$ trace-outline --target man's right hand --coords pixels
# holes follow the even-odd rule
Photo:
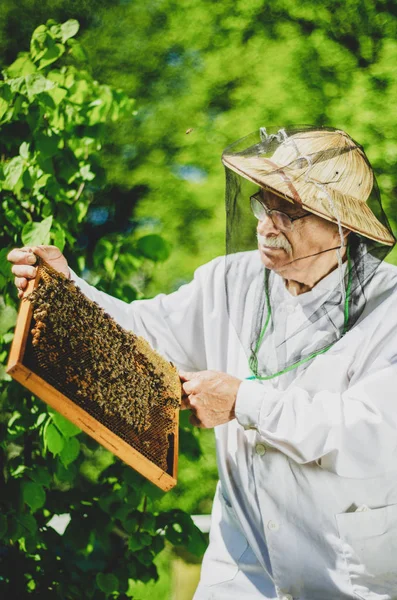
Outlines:
[[[28,284],[28,280],[33,279],[36,275],[37,268],[35,266],[37,256],[41,258],[54,269],[63,274],[70,279],[70,273],[67,261],[60,250],[55,246],[40,245],[40,246],[17,248],[11,250],[7,256],[7,260],[13,264],[12,268],[12,272],[15,276],[15,284],[18,289],[18,297],[21,298]]]

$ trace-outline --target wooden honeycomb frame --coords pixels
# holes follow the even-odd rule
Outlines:
[[[26,366],[24,364],[24,356],[27,342],[32,326],[32,306],[27,297],[37,287],[40,277],[39,273],[36,278],[30,281],[21,301],[14,336],[7,367],[7,373],[26,388],[81,429],[100,444],[161,489],[167,491],[177,484],[179,409],[175,410],[175,427],[172,433],[173,441],[171,450],[173,455],[169,472],[163,470],[104,425]]]

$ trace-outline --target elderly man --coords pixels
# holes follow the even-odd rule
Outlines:
[[[326,600],[348,599],[389,600],[397,597],[397,411],[392,391],[397,388],[396,347],[397,316],[396,303],[397,269],[382,262],[395,241],[380,206],[372,170],[362,149],[344,132],[330,129],[267,132],[264,128],[228,148],[222,157],[227,171],[227,254],[198,269],[192,282],[172,294],[126,304],[96,290],[70,271],[62,254],[53,246],[11,251],[9,257],[20,294],[35,272],[33,252],[76,281],[84,293],[105,308],[121,325],[143,336],[181,369],[185,406],[192,411],[192,421],[200,427],[215,427],[220,481],[214,499],[210,539],[195,600],[265,599]],[[252,238],[256,218],[257,249],[253,250]]]

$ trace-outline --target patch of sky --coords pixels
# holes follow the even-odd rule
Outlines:
[[[153,216],[147,216],[145,217],[135,218],[129,219],[130,225],[131,223],[132,229],[136,230],[145,228],[154,230],[159,228],[162,224],[160,218]]]
[[[181,179],[194,183],[200,183],[204,181],[207,177],[207,172],[203,169],[194,165],[176,165],[172,170],[175,175]]]
[[[94,206],[89,209],[87,216],[87,221],[95,226],[99,226],[104,224],[109,218],[109,209],[106,207],[98,206]]]
[[[165,59],[166,64],[176,67],[181,65],[183,61],[183,57],[180,53],[175,51],[170,51],[172,52],[169,52]]]

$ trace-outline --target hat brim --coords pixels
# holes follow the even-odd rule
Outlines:
[[[269,169],[264,168],[264,159],[259,172],[256,160],[253,165],[252,157],[223,154],[222,159],[223,164],[234,172],[262,188],[268,189],[282,198],[292,203],[298,204],[310,212],[331,222],[338,223],[338,218],[342,226],[358,234],[380,243],[391,246],[396,242],[395,238],[387,228],[383,226],[366,203],[351,196],[343,194],[333,188],[328,188],[327,191],[331,198],[325,193],[320,185],[316,186],[312,181],[306,181],[303,177],[299,178],[300,173],[296,170],[296,175],[292,182],[291,177],[285,175],[283,166],[269,162]],[[335,209],[339,218],[335,214]]]

